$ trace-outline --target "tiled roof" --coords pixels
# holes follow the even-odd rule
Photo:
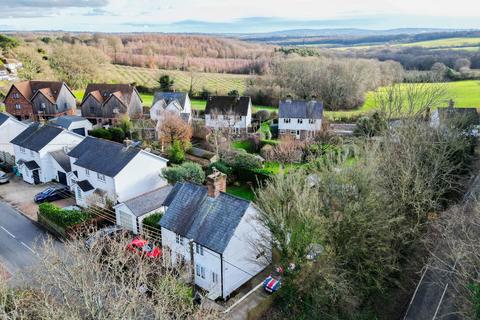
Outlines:
[[[13,85],[27,100],[31,100],[36,93],[40,91],[54,104],[57,99],[61,89],[64,84],[63,82],[51,81],[37,81],[31,80],[33,81],[24,81],[13,84]]]
[[[174,187],[170,185],[168,185],[163,187],[147,193],[143,194],[131,199],[124,202],[124,203],[130,210],[135,216],[139,217],[145,214],[153,211],[158,209],[162,207],[165,200],[170,193],[173,188]]]
[[[84,180],[80,181],[77,181],[76,183],[79,188],[80,186],[80,188],[83,192],[87,192],[93,190],[94,188],[90,183],[88,180]]]
[[[63,116],[55,118],[49,121],[53,124],[62,127],[66,129],[69,129],[70,125],[75,122],[84,121],[88,121],[87,119],[79,116],[67,115],[68,116]]]
[[[162,100],[166,103],[164,104],[167,105],[176,100],[179,104],[183,111],[185,108],[186,101],[187,95],[187,93],[179,92],[155,92],[153,101],[152,106],[156,104],[158,101]]]
[[[250,205],[250,202],[221,192],[216,198],[209,197],[205,186],[185,182],[183,183],[178,183],[167,198],[165,204],[169,203],[168,209],[159,223],[162,227],[174,232],[218,253],[223,253],[231,239],[237,227]]]
[[[247,116],[249,107],[251,101],[250,97],[245,97],[223,96],[211,96],[207,101],[205,112],[205,114],[210,114],[214,112],[221,114],[225,114],[232,113],[236,115],[243,116]]]
[[[134,86],[127,84],[106,84],[104,83],[100,84],[96,84],[92,83],[87,86],[82,103],[84,102],[87,97],[91,94],[102,104],[113,94],[122,101],[125,105],[129,105],[134,92],[137,92]]]
[[[70,159],[64,150],[57,150],[59,151],[54,151],[49,153],[52,157],[66,173],[70,172],[71,170],[71,166]]]
[[[32,125],[11,141],[12,144],[22,147],[29,150],[37,151],[37,152],[41,150],[60,134],[64,129],[58,127],[47,125],[41,127],[37,124]]]
[[[103,174],[110,177],[116,176],[141,150],[139,147],[126,147],[122,144],[105,140],[92,137],[86,137],[82,142],[69,152],[69,156],[78,159],[74,164],[86,169]]]
[[[280,102],[279,111],[279,118],[288,118],[311,119],[322,119],[323,115],[323,103],[315,101],[295,100],[286,100]]]

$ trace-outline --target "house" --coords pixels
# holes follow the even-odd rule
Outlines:
[[[8,80],[9,78],[9,73],[5,66],[3,66],[0,62],[0,81],[4,80]]]
[[[11,141],[14,148],[15,159],[17,168],[22,175],[24,181],[33,184],[46,183],[55,180],[67,185],[67,176],[69,172],[60,165],[54,165],[55,158],[52,157],[51,153],[57,151],[62,151],[67,152],[83,141],[84,137],[59,127],[47,125],[41,126],[37,123],[33,123],[26,129]]]
[[[252,105],[250,97],[220,96],[211,96],[207,101],[205,112],[205,123],[206,127],[213,128],[233,129],[234,133],[246,133],[251,124],[252,112]]]
[[[476,108],[462,108],[454,107],[453,101],[450,101],[449,107],[445,108],[439,108],[435,110],[431,113],[430,120],[430,126],[436,128],[440,127],[450,120],[451,121],[457,119],[465,123],[464,125],[480,125],[480,119]]]
[[[95,124],[106,124],[113,125],[120,119],[125,116],[132,118],[141,117],[143,113],[142,100],[138,92],[135,87],[129,84],[89,84],[86,89],[83,100],[80,104],[82,116],[90,120]]]
[[[171,112],[176,114],[189,123],[191,120],[192,115],[191,106],[191,102],[189,97],[187,93],[175,92],[156,92],[154,96],[152,107],[150,109],[150,118],[160,123],[163,118],[164,112]]]
[[[17,119],[6,113],[0,113],[0,160],[9,163],[13,163],[14,148],[10,141],[21,133],[26,129],[27,129],[28,125],[24,123],[17,120]]]
[[[4,59],[4,66],[12,73],[16,73],[17,71],[17,69],[19,69],[23,67],[23,64],[17,60],[15,59]]]
[[[280,102],[279,111],[279,123],[278,127],[279,131],[279,136],[291,135],[297,139],[302,139],[302,140],[314,138],[318,132],[322,131],[323,107],[323,103],[319,102],[314,98],[310,101],[300,100],[292,100],[290,97],[285,100]]]
[[[207,178],[207,187],[187,182],[177,183],[165,201],[166,211],[160,222],[165,261],[169,261],[174,265],[185,263],[195,270],[195,284],[208,292],[208,297],[212,299],[222,298],[226,299],[237,289],[263,270],[271,261],[270,233],[257,221],[258,209],[250,202],[225,193],[226,187],[226,176],[217,171]]]
[[[171,185],[167,185],[128,200],[115,206],[116,220],[116,224],[128,230],[130,230],[135,234],[143,233],[143,220],[152,214],[159,213],[163,214],[165,211],[164,203],[167,197],[173,188]]]
[[[50,124],[58,126],[78,134],[82,136],[88,136],[88,132],[92,130],[93,126],[91,122],[85,118],[78,116],[70,115],[68,116],[63,116],[56,118],[50,119]]]
[[[127,147],[122,144],[95,138],[88,136],[81,143],[68,153],[75,182],[72,188],[76,195],[76,201],[79,206],[86,207],[93,205],[103,206],[107,205],[107,201],[116,204],[167,185],[166,181],[161,175],[162,169],[166,167],[168,160],[145,151],[133,145]]]
[[[49,119],[55,117],[75,114],[76,110],[76,99],[69,87],[64,82],[46,81],[22,81],[12,85],[5,98],[6,111],[21,120],[30,119],[37,120],[41,118]]]

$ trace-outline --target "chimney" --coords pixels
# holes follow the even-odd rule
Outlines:
[[[317,96],[316,95],[312,95],[311,100],[313,102],[317,102]]]
[[[291,103],[292,101],[292,96],[291,95],[287,95],[286,100],[284,100],[288,103]]]
[[[221,193],[219,192],[226,192],[226,180],[227,176],[219,171],[217,169],[213,168],[213,173],[207,177],[208,196],[215,198]]]

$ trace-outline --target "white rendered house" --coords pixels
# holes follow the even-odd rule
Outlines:
[[[59,170],[52,158],[51,153],[58,151],[63,151],[67,152],[83,141],[84,137],[58,127],[47,125],[41,126],[35,123],[31,125],[19,135],[11,141],[14,148],[15,159],[17,167],[25,182],[36,184],[49,182],[54,180],[59,181],[63,178],[64,170]]]
[[[107,199],[114,204],[119,203],[167,185],[167,181],[161,176],[162,169],[166,167],[168,160],[145,151],[135,146],[126,147],[122,144],[92,137],[88,137],[68,154],[75,182],[72,188],[76,196],[76,201],[79,206],[86,207],[90,205],[105,206]]]
[[[156,122],[160,122],[163,120],[165,112],[171,112],[176,114],[181,117],[184,121],[188,123],[191,121],[192,117],[191,101],[187,93],[177,92],[156,92],[154,96],[154,100],[151,108],[150,109],[150,118]]]
[[[205,126],[210,128],[233,129],[235,133],[246,133],[251,125],[252,115],[252,105],[250,97],[219,96],[211,96],[207,101],[205,112]]]
[[[91,122],[87,119],[79,116],[71,115],[66,115],[68,116],[63,116],[55,118],[50,120],[50,123],[53,125],[59,126],[65,129],[73,132],[78,134],[82,136],[88,136],[88,132],[92,130],[93,126]]]
[[[323,103],[319,102],[314,99],[310,101],[300,100],[292,100],[290,98],[280,102],[279,111],[279,120],[278,127],[280,136],[284,136],[288,135],[292,136],[296,139],[302,139],[302,140],[314,138],[322,129],[323,111]]]
[[[258,221],[258,209],[250,202],[225,193],[226,176],[217,172],[208,177],[207,187],[187,182],[177,183],[164,204],[167,208],[166,212],[160,222],[164,252],[164,259],[174,265],[178,265],[184,263],[194,268],[195,274],[195,285],[207,291],[210,299],[222,298],[226,299],[236,290],[265,268],[271,261],[270,233]],[[191,258],[193,254],[193,263]]]

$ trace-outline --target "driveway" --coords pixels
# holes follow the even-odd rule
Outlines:
[[[24,182],[22,178],[11,175],[10,183],[0,185],[0,199],[24,214],[29,218],[37,222],[38,205],[34,203],[33,199],[36,194],[42,191],[49,186],[56,183],[53,182],[48,184],[32,185]],[[58,201],[54,203],[60,207],[75,205],[75,200],[72,198]]]

